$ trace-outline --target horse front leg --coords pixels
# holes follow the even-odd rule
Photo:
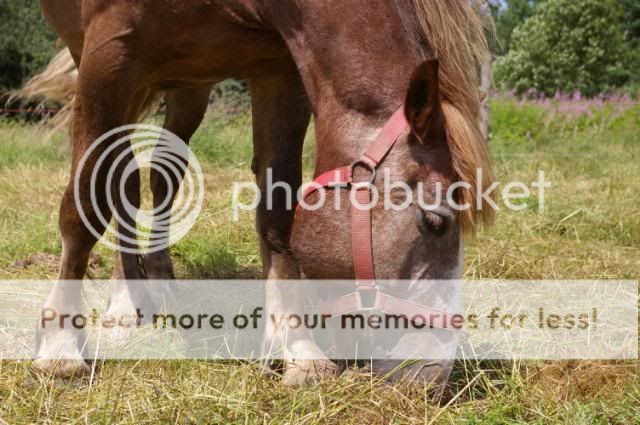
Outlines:
[[[287,315],[289,307],[302,305],[295,300],[299,295],[294,286],[282,284],[282,280],[300,279],[300,270],[292,254],[289,242],[294,218],[295,195],[301,184],[302,174],[302,149],[310,118],[310,107],[296,68],[292,62],[287,61],[273,74],[253,79],[250,83],[252,98],[254,138],[254,157],[253,168],[262,197],[257,210],[257,229],[259,233],[264,276],[267,280],[265,291],[267,317]],[[283,381],[287,385],[302,385],[336,372],[337,366],[326,358],[314,342],[309,330],[276,329],[271,320],[267,322],[264,345],[265,355],[278,351],[283,353],[286,368]],[[269,179],[274,183],[284,183],[290,190],[279,188],[267,192]]]
[[[90,26],[78,78],[78,92],[74,109],[72,169],[70,179],[61,203],[59,220],[63,249],[59,278],[43,307],[41,319],[46,316],[82,313],[82,283],[91,249],[106,229],[114,211],[121,219],[117,244],[128,252],[122,255],[123,275],[128,279],[139,279],[137,256],[131,253],[137,249],[135,234],[130,229],[135,227],[135,220],[125,203],[136,209],[139,202],[139,176],[136,171],[129,173],[128,178],[123,178],[124,167],[135,160],[125,144],[114,144],[121,134],[106,138],[99,144],[95,142],[111,130],[127,123],[129,104],[138,88],[137,69],[129,54],[129,46],[126,36],[105,42],[98,36],[108,30],[99,20]],[[82,374],[88,370],[83,354],[85,339],[83,333],[59,326],[43,326],[40,319],[37,332],[35,368],[59,376]],[[114,167],[114,162],[118,157],[122,165]]]

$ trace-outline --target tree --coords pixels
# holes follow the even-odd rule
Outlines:
[[[619,0],[624,13],[623,18],[623,25],[625,32],[625,40],[628,44],[630,48],[629,69],[631,72],[631,79],[636,82],[640,82],[640,76],[638,72],[640,68],[640,0]]]
[[[502,58],[497,61],[495,69],[496,79],[520,93],[533,89],[551,95],[557,91],[572,92],[579,91],[589,96],[626,83],[629,79],[630,73],[627,69],[630,54],[629,47],[624,40],[625,33],[622,23],[623,12],[618,0],[546,0],[536,8],[535,14],[514,31],[511,50]]]
[[[635,45],[637,46],[640,41],[640,0],[618,0],[624,13],[624,18],[623,23],[625,31],[625,37]]]
[[[55,53],[55,43],[56,37],[43,17],[37,0],[1,0],[0,5],[0,62],[0,91],[16,88],[28,78],[44,67]]]
[[[519,26],[526,21],[526,19],[533,15],[536,5],[540,1],[532,0],[506,0],[503,5],[498,3],[494,7],[494,11],[498,44],[495,49],[497,54],[503,55],[509,51],[513,31]]]

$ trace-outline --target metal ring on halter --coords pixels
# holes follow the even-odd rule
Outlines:
[[[376,181],[377,171],[375,165],[369,162],[365,159],[361,158],[352,163],[350,167],[351,169],[351,185],[362,184],[366,184],[371,185]],[[354,176],[355,170],[358,166],[362,167],[372,175],[369,181],[359,182],[354,182]]]

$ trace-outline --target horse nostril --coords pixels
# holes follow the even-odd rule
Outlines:
[[[426,211],[418,208],[416,215],[418,222],[418,226],[422,234],[426,236],[427,231],[431,235],[441,236],[445,234],[448,228],[447,217],[432,211]]]

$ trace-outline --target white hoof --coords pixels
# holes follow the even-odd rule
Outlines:
[[[286,370],[283,379],[283,384],[290,387],[305,386],[315,384],[325,379],[333,377],[337,375],[339,371],[338,365],[329,360],[300,360],[287,363]]]
[[[314,384],[326,379],[337,375],[339,371],[339,367],[327,358],[313,341],[305,339],[291,343],[291,348],[289,352],[289,358],[286,362],[286,370],[284,374],[283,381],[284,385],[289,386],[302,386]]]
[[[65,360],[57,360],[42,358],[38,358],[33,361],[33,367],[40,373],[59,378],[65,378],[78,377],[86,375],[90,372],[90,368],[83,359]]]
[[[88,373],[91,370],[84,360],[79,348],[81,341],[84,341],[83,335],[66,331],[53,331],[55,332],[44,333],[39,335],[39,349],[33,364],[34,368],[38,371],[56,377],[66,378],[76,376],[80,376]]]

